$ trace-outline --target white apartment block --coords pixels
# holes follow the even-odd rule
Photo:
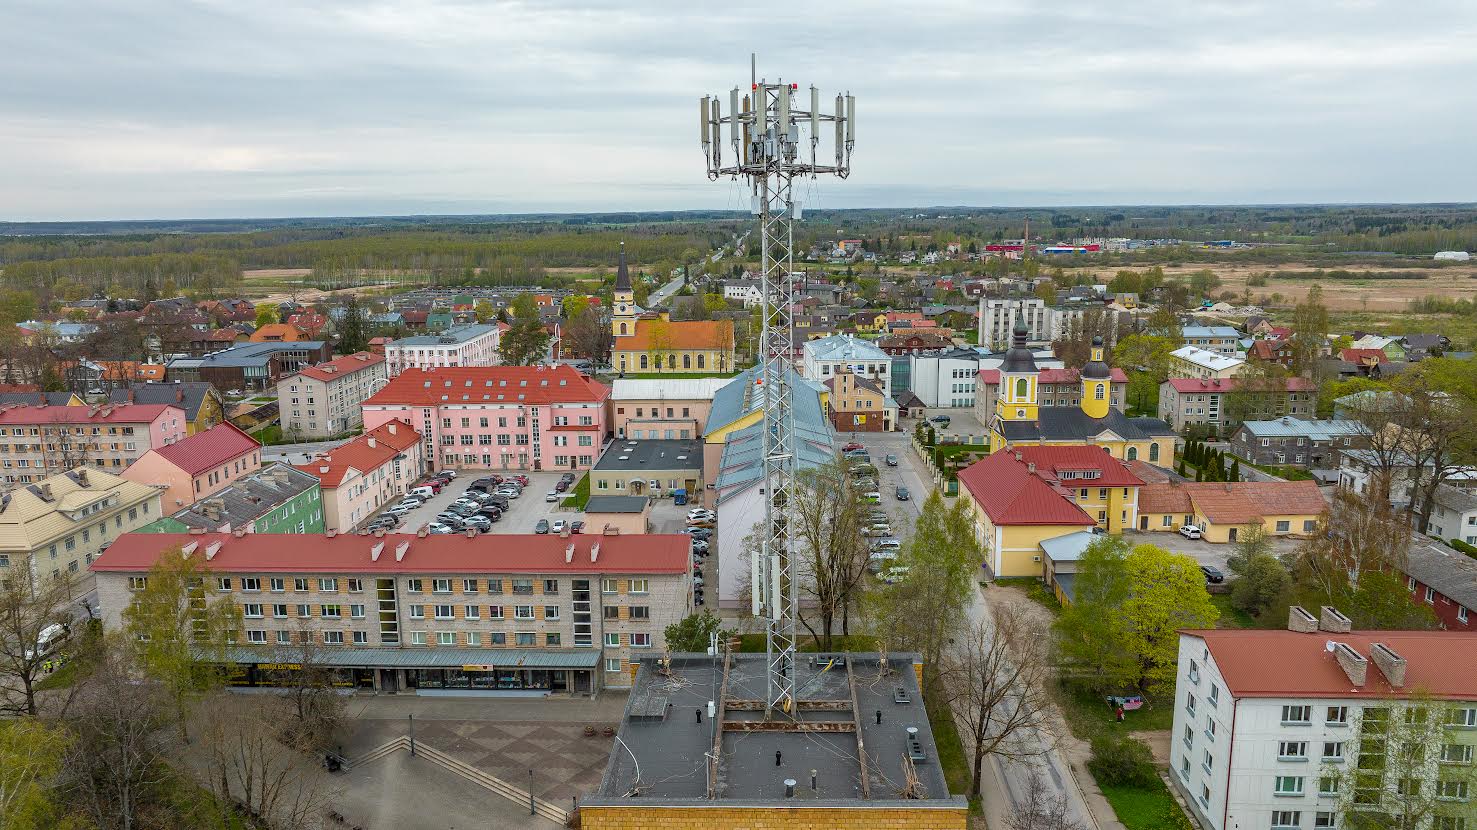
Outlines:
[[[736,279],[723,281],[723,297],[727,300],[734,300],[742,302],[745,308],[753,308],[761,304],[762,300],[760,281],[755,279]]]
[[[838,374],[849,372],[879,382],[886,393],[891,389],[892,356],[887,354],[870,341],[854,337],[848,334],[838,334],[805,342],[802,347],[801,376],[807,379],[823,383]]]
[[[1051,309],[1040,298],[1008,299],[982,297],[979,302],[978,344],[993,351],[1002,351],[1009,346],[1017,315],[1023,315],[1026,323],[1028,343],[1048,343],[1051,338]]]
[[[146,588],[149,568],[163,555],[198,556],[209,571],[208,592],[234,601],[243,613],[239,642],[226,657],[237,667],[232,683],[248,686],[273,686],[273,673],[307,642],[322,649],[323,661],[337,670],[336,684],[381,692],[482,695],[539,690],[554,693],[593,694],[604,688],[631,686],[631,663],[665,650],[664,627],[683,619],[692,609],[691,540],[684,534],[432,536],[401,534],[354,535],[329,534],[130,534],[121,538],[93,562],[103,627],[116,630],[135,593]]]
[[[1423,768],[1421,786],[1450,797],[1453,808],[1477,795],[1455,781],[1452,773],[1470,769],[1477,737],[1477,666],[1477,638],[1466,632],[1426,631],[1350,631],[1348,619],[1325,607],[1319,618],[1298,606],[1290,610],[1289,630],[1218,630],[1181,632],[1178,656],[1169,778],[1185,797],[1200,825],[1208,830],[1284,830],[1346,827],[1342,813],[1354,808],[1353,772],[1382,757],[1392,720],[1402,718],[1416,696],[1439,700],[1442,729],[1433,729],[1438,756]],[[1402,772],[1383,772],[1383,791],[1365,788],[1363,798],[1382,800],[1387,811],[1400,784],[1393,776],[1410,772],[1411,766],[1393,765]],[[1422,825],[1433,830],[1469,830],[1470,824],[1442,823],[1443,801],[1436,799],[1436,818]]]
[[[1245,363],[1245,359],[1191,346],[1184,346],[1170,353],[1170,377],[1206,379],[1228,379],[1237,375]]]
[[[366,352],[359,352],[303,369],[298,373],[281,379],[277,384],[280,419],[284,433],[297,440],[313,440],[330,438],[344,434],[362,425],[361,403],[380,389],[388,378],[385,356]]]
[[[488,324],[470,324],[453,326],[438,334],[415,336],[392,341],[384,346],[389,376],[394,377],[409,368],[496,366],[499,358],[500,330],[496,323]]]

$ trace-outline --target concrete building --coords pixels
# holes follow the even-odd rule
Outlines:
[[[188,436],[210,429],[225,420],[224,399],[211,383],[172,381],[167,383],[153,382],[133,383],[125,387],[111,389],[108,401],[113,404],[166,404],[180,407],[185,413]]]
[[[641,655],[665,650],[664,629],[691,611],[690,539],[684,534],[627,536],[500,535],[497,555],[489,555],[488,540],[460,535],[431,536],[330,534],[128,534],[92,563],[104,629],[117,630],[135,592],[146,587],[148,570],[164,555],[200,557],[215,577],[205,588],[210,595],[230,597],[243,612],[239,643],[227,656],[239,668],[230,682],[246,686],[276,685],[286,655],[307,636],[338,675],[336,684],[380,691],[441,695],[526,696],[527,690],[590,695],[604,688],[630,686],[629,664]]]
[[[614,531],[620,534],[643,534],[649,532],[652,498],[644,496],[605,495],[592,495],[588,500],[584,511],[585,533],[600,534]]]
[[[884,390],[891,390],[891,378],[892,358],[871,342],[848,335],[835,335],[805,342],[802,347],[801,374],[806,379],[822,383],[842,371],[849,371],[870,379],[878,380]]]
[[[226,421],[209,430],[182,439],[175,443],[150,450],[122,472],[123,477],[138,483],[163,489],[163,505],[166,510],[174,511],[214,494],[238,479],[260,469],[260,442]]]
[[[1232,378],[1239,373],[1246,362],[1241,358],[1203,349],[1192,346],[1185,346],[1170,352],[1170,378],[1190,378],[1208,380]]]
[[[330,345],[324,341],[302,341],[298,342],[268,342],[242,343],[202,357],[177,358],[169,362],[167,370],[169,379],[190,382],[207,382],[222,390],[235,390],[259,392],[273,389],[282,376],[301,371],[304,367],[329,360],[332,353]]]
[[[654,440],[639,440],[628,438],[613,441],[589,473],[591,495],[611,495],[650,496],[654,498],[670,497],[676,489],[695,496],[703,493],[702,444],[698,439]]]
[[[1013,332],[1018,319],[1025,322],[1028,344],[1044,345],[1051,342],[1051,310],[1040,298],[1010,299],[983,297],[979,301],[977,344],[993,351],[1002,351],[1011,345]]]
[[[829,392],[827,406],[827,416],[833,427],[839,432],[874,432],[893,431],[898,428],[898,406],[879,381],[867,378],[848,371],[840,371],[824,382]]]
[[[598,790],[580,798],[580,823],[587,830],[625,830],[660,827],[675,830],[728,830],[770,828],[820,830],[965,830],[970,806],[962,796],[950,795],[923,703],[913,654],[802,655],[794,668],[801,697],[789,717],[765,720],[766,670],[764,655],[737,653],[720,658],[680,653],[665,661],[643,657]]]
[[[716,393],[731,382],[733,378],[678,378],[667,380],[617,378],[611,388],[612,427],[616,438],[630,437],[638,439],[683,439],[699,437],[704,433]]]
[[[373,427],[354,439],[316,457],[310,463],[294,466],[319,479],[324,507],[324,523],[327,530],[348,532],[391,501],[396,500],[415,484],[426,470],[427,464],[420,435],[404,421],[390,420]]]
[[[276,388],[283,433],[297,440],[321,440],[345,434],[362,425],[361,403],[380,389],[387,379],[385,357],[367,352],[359,352],[306,368],[279,381]]]
[[[0,497],[0,578],[15,570],[29,568],[33,576],[80,577],[83,569],[110,542],[161,517],[160,491],[99,470],[80,468],[11,489]]]
[[[189,506],[137,530],[146,533],[189,533],[192,529],[226,533],[241,530],[248,533],[322,533],[325,529],[321,491],[318,478],[282,463],[272,463],[240,478]]]
[[[1262,465],[1277,466],[1285,465],[1303,468],[1336,468],[1340,450],[1367,447],[1367,438],[1360,424],[1354,421],[1328,420],[1303,420],[1289,416],[1273,420],[1243,422],[1230,437],[1232,451],[1238,456]]]
[[[387,342],[384,347],[385,366],[389,377],[394,377],[409,369],[427,369],[443,367],[484,367],[496,365],[499,359],[500,330],[496,323],[452,326],[437,334],[407,337]]]
[[[1477,494],[1446,484],[1436,486],[1431,514],[1426,532],[1431,536],[1446,540],[1457,539],[1467,544],[1477,546]]]
[[[363,404],[364,427],[371,429],[390,420],[405,420],[421,433],[424,457],[435,469],[500,470],[583,470],[592,467],[609,430],[608,417],[609,388],[568,366],[539,365],[425,369],[407,369]]]
[[[1383,774],[1385,743],[1375,733],[1404,718],[1409,706],[1440,706],[1454,727],[1436,736],[1443,758],[1470,765],[1473,726],[1477,726],[1477,674],[1450,669],[1477,663],[1477,636],[1461,632],[1355,631],[1336,610],[1325,608],[1318,617],[1296,605],[1289,612],[1289,630],[1197,630],[1180,632],[1170,756],[1170,781],[1184,796],[1200,825],[1208,829],[1342,827],[1343,788],[1355,786],[1354,771],[1382,770],[1364,784],[1372,808],[1396,809],[1396,789],[1411,785]],[[1422,788],[1435,788],[1446,774],[1434,758]],[[1432,799],[1438,818],[1444,809],[1440,799]],[[1465,795],[1450,803],[1460,808]],[[1459,824],[1423,824],[1458,828]]]
[[[1185,345],[1227,356],[1235,356],[1240,350],[1241,333],[1235,328],[1230,326],[1212,326],[1193,325],[1181,327],[1181,336]]]
[[[1239,390],[1240,379],[1204,379],[1172,377],[1160,384],[1158,411],[1160,419],[1167,422],[1177,432],[1184,432],[1189,426],[1204,426],[1220,435],[1230,424],[1231,415],[1227,412],[1226,396]],[[1279,419],[1286,415],[1295,418],[1311,418],[1316,414],[1317,386],[1312,380],[1298,376],[1287,378],[1285,387],[1280,393],[1276,391],[1256,392],[1258,398],[1251,406],[1262,419]]]
[[[167,446],[185,438],[187,429],[183,410],[176,406],[161,404],[105,404],[86,407],[62,406],[0,406],[0,469],[7,484],[22,484],[38,481],[64,471],[86,465],[119,473],[153,448]]]

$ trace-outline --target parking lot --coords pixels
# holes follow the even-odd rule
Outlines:
[[[1130,545],[1151,544],[1173,552],[1189,555],[1202,565],[1210,565],[1227,574],[1226,560],[1236,552],[1236,545],[1227,543],[1220,544],[1199,540],[1187,539],[1176,532],[1155,532],[1125,531],[1123,537]],[[1286,537],[1273,537],[1268,540],[1273,554],[1279,556],[1292,552],[1301,540]]]
[[[545,493],[554,489],[561,473],[539,472],[528,473],[529,483],[519,498],[510,499],[508,511],[494,524],[490,532],[496,534],[532,533],[539,519],[548,519],[551,524],[558,519],[573,520],[579,518],[581,514],[563,507],[563,500],[557,503],[545,502]],[[413,534],[448,509],[452,502],[459,498],[471,482],[483,476],[490,475],[492,471],[464,471],[426,503],[406,514],[401,523],[393,532]]]

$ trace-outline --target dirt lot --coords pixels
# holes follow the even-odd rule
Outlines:
[[[1435,268],[1399,269],[1399,274],[1423,274],[1425,279],[1326,279],[1321,281],[1326,305],[1333,310],[1405,311],[1409,300],[1431,295],[1446,297],[1467,296],[1477,289],[1477,265]],[[1285,264],[1273,266],[1257,263],[1196,263],[1164,268],[1166,275],[1185,275],[1208,268],[1216,273],[1224,284],[1216,292],[1229,291],[1240,294],[1249,277],[1269,271],[1279,272],[1312,273],[1321,267],[1302,264]],[[1302,299],[1314,281],[1281,279],[1272,277],[1265,286],[1251,288],[1254,295],[1280,294],[1291,302]],[[1354,273],[1379,273],[1395,270],[1375,265],[1351,265],[1340,269]]]

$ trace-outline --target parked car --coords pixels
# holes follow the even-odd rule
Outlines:
[[[906,577],[909,571],[909,566],[894,565],[880,572],[879,576],[886,584],[894,584],[900,581]]]
[[[555,491],[562,493],[568,490],[571,483],[562,479],[555,484]]]
[[[412,488],[408,492],[409,495],[422,499],[429,499],[434,495],[439,492],[439,486],[435,487],[428,485],[423,485]]]
[[[464,517],[460,514],[449,510],[439,514],[435,517],[437,521],[442,521],[444,522],[450,519],[460,520]]]
[[[432,522],[427,525],[427,533],[438,535],[445,535],[455,533],[455,529],[448,525],[438,522]]]
[[[573,520],[570,525],[570,530],[571,534],[581,534],[585,525],[585,522],[581,520]]]
[[[477,513],[481,509],[479,505],[474,505],[461,504],[450,507],[451,512],[464,517]]]
[[[550,531],[550,523],[545,519],[540,519],[536,524],[534,530],[535,534],[548,534]]]
[[[445,477],[448,479],[455,479],[457,476],[457,472],[452,469],[444,469],[436,473],[437,476]]]
[[[706,554],[710,547],[710,543],[707,540],[695,539],[691,543],[692,550],[696,554]]]
[[[862,449],[865,447],[861,443],[853,442],[845,444],[842,448],[842,452],[850,452],[854,450]]]
[[[516,482],[520,486],[527,486],[530,480],[528,476],[524,474],[518,474],[511,476],[510,480]]]
[[[551,490],[546,493],[545,499],[546,503],[554,503],[560,501],[561,497],[562,497],[559,491],[555,490]]]
[[[551,532],[558,534],[563,532],[568,524],[565,519],[559,519],[554,521],[551,528]]]
[[[1207,583],[1218,584],[1225,582],[1225,576],[1220,570],[1212,566],[1201,565],[1200,570],[1204,573]]]
[[[715,525],[715,519],[689,519],[687,525],[691,528],[712,529]]]
[[[26,649],[26,660],[34,660],[38,654],[43,656],[50,653],[60,642],[64,641],[69,634],[69,627],[64,623],[53,623],[43,628],[38,634],[34,649]]]
[[[710,538],[713,530],[704,528],[687,527],[681,531],[690,535],[695,539],[699,539],[706,540]]]
[[[371,531],[382,527],[387,529],[396,527],[400,524],[401,518],[400,514],[385,513],[371,520],[365,527]]]
[[[877,540],[873,544],[873,550],[884,551],[888,550],[895,551],[900,550],[901,546],[900,540],[893,538],[885,538]]]
[[[900,501],[908,501],[910,498],[910,493],[907,487],[903,486],[897,486],[895,492],[896,499]]]
[[[492,522],[487,516],[478,514],[467,518],[464,522],[464,527],[472,527],[482,532],[487,532],[491,530]]]
[[[1202,529],[1196,525],[1190,524],[1180,526],[1179,531],[1180,535],[1188,539],[1202,539]]]
[[[885,456],[885,462],[888,467],[898,467],[898,457],[894,454],[889,454]]]
[[[715,518],[717,514],[713,511],[705,508],[693,508],[685,515],[688,520],[703,518]]]
[[[945,425],[949,424],[951,420],[950,416],[944,415],[938,415],[929,419],[931,422],[938,423]]]
[[[502,481],[501,477],[495,475],[474,480],[468,486],[468,490],[473,490],[486,491],[495,488]]]
[[[496,522],[500,520],[502,516],[502,512],[498,507],[487,505],[479,509],[475,515],[479,515],[485,517],[491,522]]]
[[[880,503],[881,499],[881,494],[876,490],[865,493],[864,497],[869,503],[876,504]]]

